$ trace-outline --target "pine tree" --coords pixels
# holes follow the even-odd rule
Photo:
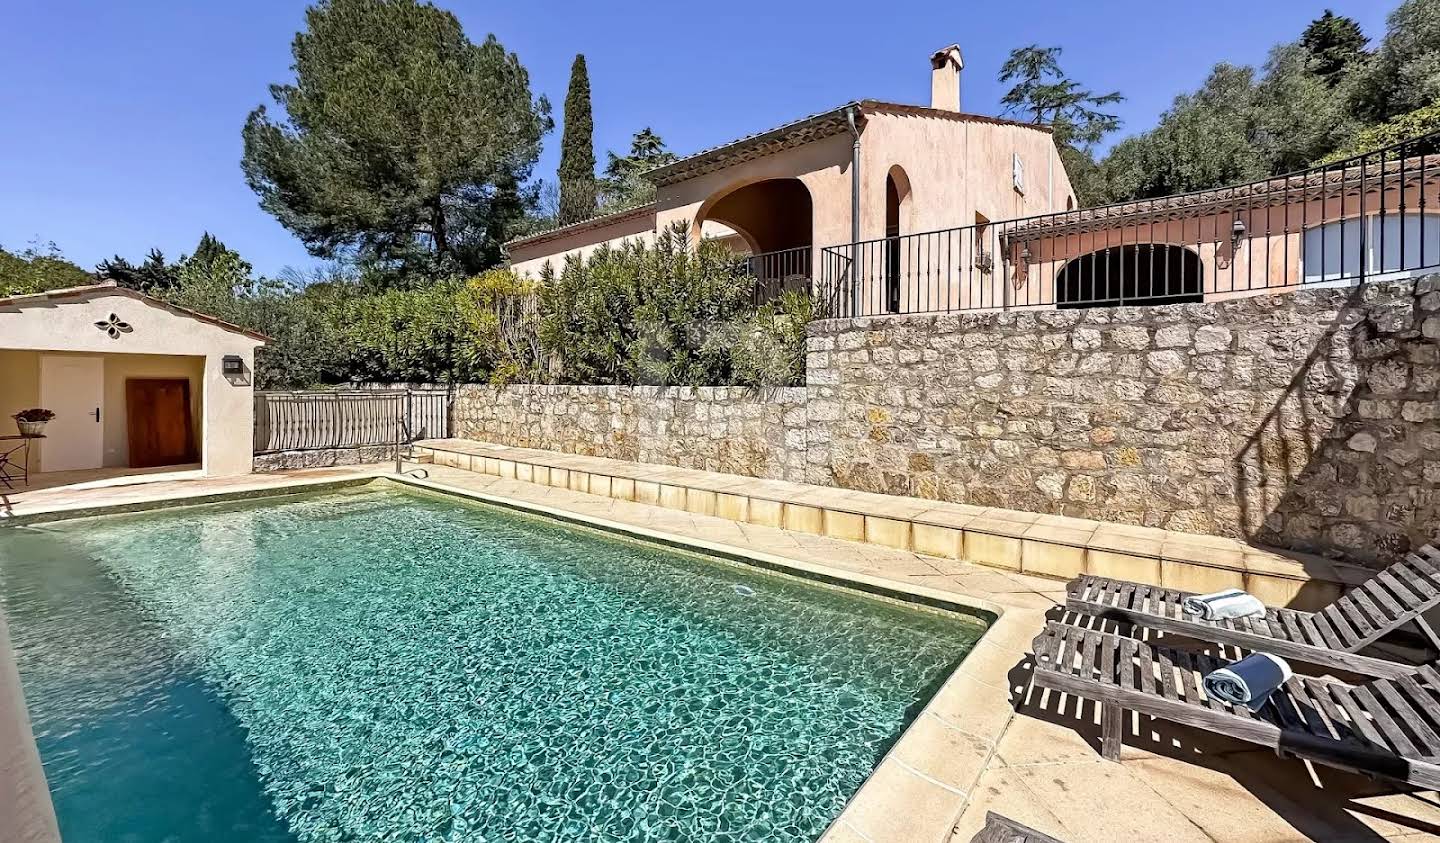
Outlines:
[[[559,224],[564,225],[587,219],[595,214],[597,205],[591,97],[587,66],[583,54],[578,54],[572,66],[570,82],[564,106],[561,158],[558,173],[560,189]]]
[[[1001,99],[1007,113],[1018,113],[1029,118],[1031,122],[1051,125],[1055,142],[1081,204],[1092,204],[1105,194],[1093,156],[1094,149],[1105,136],[1118,129],[1120,122],[1117,116],[1103,109],[1125,99],[1118,91],[1098,95],[1065,75],[1059,65],[1060,46],[1042,47],[1034,44],[1012,50],[998,75],[999,83],[1016,82]]]
[[[1328,8],[1321,16],[1310,23],[1303,32],[1300,43],[1310,57],[1312,70],[1333,87],[1343,77],[1343,73],[1365,57],[1368,40],[1357,22],[1352,18],[1336,15]]]
[[[306,27],[292,42],[294,81],[269,88],[279,112],[273,117],[264,105],[251,112],[243,130],[243,171],[261,204],[320,258],[357,255],[379,265],[429,275],[479,271],[498,262],[508,229],[520,218],[510,202],[497,206],[491,199],[508,184],[526,184],[539,154],[541,137],[551,126],[548,101],[533,98],[524,66],[492,36],[478,44],[471,42],[453,14],[419,0],[319,0],[305,12]]]
[[[646,171],[675,162],[678,156],[666,149],[662,138],[647,127],[632,136],[630,154],[622,157],[613,152],[608,152],[608,163],[603,177],[599,181],[601,207],[606,213],[627,209],[653,201],[655,193],[654,186],[642,176]]]

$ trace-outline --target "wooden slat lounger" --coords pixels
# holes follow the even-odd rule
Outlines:
[[[1062,843],[1058,839],[993,812],[987,812],[985,826],[971,839],[970,843]]]
[[[1051,622],[1033,644],[1035,658],[1034,685],[1097,701],[1102,705],[1102,756],[1117,760],[1124,735],[1123,713],[1128,710],[1266,746],[1291,755],[1338,768],[1383,777],[1431,789],[1440,785],[1440,676],[1433,664],[1421,666],[1414,674],[1397,679],[1379,678],[1355,686],[1329,679],[1295,675],[1256,712],[1206,697],[1203,690],[1203,675],[1228,663],[1207,655],[1153,646],[1129,637]]]
[[[1421,614],[1440,603],[1440,551],[1427,545],[1353,589],[1317,613],[1268,607],[1265,616],[1211,621],[1183,614],[1182,603],[1191,594],[1143,584],[1082,574],[1067,586],[1067,608],[1072,611],[1109,620],[1118,620],[1212,642],[1267,652],[1281,657],[1372,676],[1397,677],[1413,673],[1417,666],[1358,654],[1362,650],[1407,623],[1414,623],[1436,649],[1440,649],[1440,640]]]

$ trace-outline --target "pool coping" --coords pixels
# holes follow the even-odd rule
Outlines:
[[[1043,614],[1037,610],[1005,606],[975,596],[877,576],[598,517],[537,502],[488,493],[406,473],[398,475],[370,467],[347,477],[302,478],[247,487],[186,493],[173,488],[153,497],[110,504],[61,505],[0,520],[0,528],[67,520],[380,485],[394,485],[477,502],[681,550],[698,553],[887,598],[990,620],[979,639],[876,765],[821,837],[820,841],[928,840],[946,842],[969,802],[976,783],[995,756],[996,747],[1015,714],[1008,673],[1026,659],[1031,639],[1044,627]]]

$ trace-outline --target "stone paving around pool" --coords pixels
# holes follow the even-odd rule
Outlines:
[[[741,521],[563,487],[440,465],[408,466],[407,484],[528,510],[608,529],[851,583],[865,588],[987,610],[1000,617],[875,771],[827,834],[830,841],[926,841],[964,843],[983,825],[986,811],[997,811],[1071,843],[1087,841],[1354,841],[1435,839],[1440,836],[1440,801],[1434,793],[1408,794],[1391,785],[1282,759],[1267,750],[1146,718],[1132,718],[1120,763],[1103,762],[1098,753],[1098,714],[1090,704],[1029,688],[1029,644],[1048,618],[1061,617],[1063,582],[903,549]],[[374,481],[388,475],[385,466],[363,466],[222,480],[200,479],[115,488],[63,491],[11,500],[7,506],[15,522],[121,507],[136,508]]]

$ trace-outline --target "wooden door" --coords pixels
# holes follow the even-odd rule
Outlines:
[[[188,379],[146,379],[126,380],[126,402],[129,460],[130,467],[141,468],[197,462],[190,399],[190,384]]]

